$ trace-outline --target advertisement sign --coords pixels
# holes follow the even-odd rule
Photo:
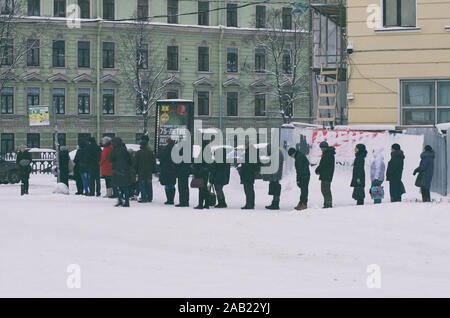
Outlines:
[[[161,100],[157,102],[156,114],[155,137],[155,152],[158,153],[159,147],[164,146],[168,138],[172,138],[176,142],[185,139],[187,130],[192,133],[194,112],[194,105],[193,101],[185,100]]]
[[[46,126],[50,125],[49,108],[49,106],[30,106],[28,107],[29,117],[29,125],[32,126]]]

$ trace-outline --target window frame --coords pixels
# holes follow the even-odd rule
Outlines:
[[[254,116],[257,117],[267,117],[267,94],[265,93],[255,93],[254,98]],[[257,103],[258,100],[260,100],[264,101],[264,113],[259,115],[257,113],[257,109],[259,110]],[[262,99],[261,97],[262,95]]]
[[[87,18],[84,14],[83,16],[83,9],[81,5],[80,6],[80,1],[84,1],[82,0],[77,0],[77,3],[80,8],[80,18],[83,19],[90,19],[91,17],[91,0],[83,0],[87,2],[87,6],[84,8],[88,10]]]
[[[78,87],[77,90],[77,114],[80,115],[90,115],[91,113],[91,100],[92,96],[91,92],[91,88],[87,87]],[[80,112],[80,97],[87,100],[88,104],[88,111],[86,112]],[[80,94],[80,90],[86,90],[88,91],[88,95],[82,94]],[[86,108],[83,109],[86,110]]]
[[[227,27],[239,27],[238,7],[238,4],[236,3],[227,3],[226,6],[226,23]],[[235,22],[228,19],[234,19],[236,20],[235,23],[231,23],[231,22]],[[232,16],[230,15],[233,14]],[[234,24],[236,25],[231,25]],[[232,12],[231,10],[232,8]]]
[[[40,67],[40,40],[38,39],[27,39],[27,57],[26,66],[29,67]],[[38,43],[37,47],[35,47],[34,43]],[[32,40],[33,44],[30,44]],[[35,61],[37,58],[37,62]],[[37,50],[37,55],[36,53]]]
[[[77,40],[77,68],[91,68],[91,43],[88,39],[87,41],[83,40],[79,40],[78,42]],[[80,57],[83,56],[84,56],[84,58],[82,58],[82,62],[86,62],[85,61],[85,54],[87,50],[87,63],[80,63]],[[80,43],[87,43],[88,45],[87,49],[85,48],[80,48]],[[80,50],[82,54],[80,54]]]
[[[209,26],[210,24],[210,2],[208,1],[203,0],[199,0],[198,3],[197,7],[198,15],[197,23],[198,25]],[[207,10],[209,11],[200,11],[200,3],[204,4],[202,5],[207,5]],[[200,23],[201,21],[201,15],[206,20],[206,24],[204,23]],[[203,7],[202,10],[204,9]]]
[[[15,112],[15,91],[14,87],[3,87],[0,91],[0,114],[3,115],[13,115]],[[4,108],[3,106],[5,97],[7,97],[6,100],[8,101],[7,106],[5,109],[6,110],[4,113]],[[6,94],[2,91],[7,89],[11,89],[11,93]],[[9,108],[8,104],[9,105],[11,106]]]
[[[116,55],[116,42],[104,41],[102,43],[102,69],[114,69],[116,65],[115,61]],[[109,47],[110,43],[112,45],[112,49],[107,50],[105,49],[105,45],[106,43]],[[111,54],[107,52],[112,52],[112,57]],[[107,62],[112,62],[112,64],[111,64]]]
[[[115,0],[102,0],[102,16],[104,20],[114,20],[115,18],[115,11],[116,9]],[[112,6],[112,8],[112,16],[108,16],[108,17],[105,16],[105,12],[110,13],[111,13],[111,12],[106,12],[108,11],[104,9],[106,8],[111,9]],[[96,0],[98,1],[100,0]]]
[[[262,73],[266,73],[266,61],[267,57],[266,55],[266,51],[264,48],[256,47],[254,50],[254,72],[257,73],[261,74]],[[257,58],[257,54],[259,56],[262,54],[258,54],[257,51],[262,51],[260,50],[264,51],[263,57],[262,59],[263,63],[262,68],[258,68],[257,62],[261,60],[260,58]]]
[[[28,0],[27,3],[27,16],[41,16],[41,0]],[[38,11],[38,15],[32,14],[30,14],[30,3],[35,4],[31,6],[31,9],[32,13],[36,13],[36,11]],[[36,6],[36,2],[37,4],[37,9]]]
[[[53,0],[53,17],[58,17],[63,18],[67,17],[67,0]],[[63,4],[64,4],[64,10],[63,15],[59,15],[61,14],[61,10],[60,5]]]
[[[0,39],[0,48],[3,52],[2,55],[2,59],[0,62],[0,66],[9,66],[13,65],[14,57],[14,39],[12,38],[2,38],[4,39]]]
[[[387,15],[386,14],[387,8],[386,1],[390,1],[388,0],[381,0],[381,4],[382,8],[381,12],[382,16],[381,23],[382,21],[382,27],[387,29],[392,28],[417,28],[417,0],[413,0],[415,1],[415,7],[414,5],[415,13],[415,21],[414,26],[406,25],[402,25],[401,4],[401,0],[391,0],[393,1],[397,1],[397,25],[387,25],[386,23],[386,19]]]
[[[265,28],[267,23],[267,9],[265,5],[256,5],[255,8],[255,24],[256,28]],[[262,7],[264,14],[263,19],[263,23],[262,25],[257,22],[261,21],[261,18],[258,18],[258,11],[259,7],[261,9]]]
[[[137,5],[136,14],[138,19],[148,18],[150,15],[150,5],[149,0],[137,0]],[[145,5],[140,4],[141,1],[145,1]],[[143,15],[144,11],[146,13]]]
[[[211,116],[211,91],[209,90],[198,90],[196,91],[197,103],[197,116],[206,117]],[[207,105],[207,114],[200,114],[200,93],[202,94],[206,93],[208,94]]]
[[[113,88],[102,88],[102,115],[106,116],[111,115],[115,115],[116,111],[115,112],[116,100],[116,90]],[[111,110],[105,113],[105,91],[108,91],[106,90],[114,92],[113,93],[112,96],[113,103],[112,104],[112,113]]]
[[[15,134],[13,133],[1,133],[0,136],[0,153],[3,154],[14,153],[15,151]],[[10,145],[12,142],[12,148]]]
[[[31,86],[25,88],[25,104],[27,108],[27,114],[28,112],[28,108],[31,106],[38,106],[40,105],[41,97],[41,88],[39,87]],[[36,95],[32,95],[28,92],[31,90],[33,90],[34,89],[38,91],[38,94]],[[33,97],[33,101],[30,105],[29,100],[29,96],[31,96]],[[37,97],[38,102],[36,103],[34,102],[36,97]]]
[[[149,65],[149,49],[150,45],[147,43],[142,43],[142,46],[136,48],[136,60],[137,68],[141,70],[145,70],[148,69]],[[144,60],[143,63],[139,63],[138,59],[138,55],[140,51],[144,51],[146,53],[142,55],[144,56]],[[147,47],[143,50],[143,46]]]
[[[64,40],[53,40],[52,45],[52,68],[65,68],[66,66],[66,41]],[[61,52],[57,53],[59,52],[55,51],[55,46],[56,42],[61,42],[63,43],[63,47],[62,48],[58,48],[58,50],[62,50],[63,54],[61,56]],[[59,65],[61,60],[61,57],[63,62],[62,64],[64,65]]]
[[[179,18],[178,13],[179,15],[180,5],[179,0],[167,0],[166,6],[167,14],[167,23],[170,24],[179,24]],[[176,3],[176,9],[176,13],[172,13],[171,11],[175,6],[170,6]]]
[[[58,115],[65,115],[66,113],[66,96],[67,96],[66,92],[66,88],[56,87],[51,87],[51,99],[52,103],[53,113],[55,113]],[[57,107],[56,112],[54,109],[57,105],[55,105],[55,99],[59,102],[63,101],[62,102],[62,107],[61,109],[61,105],[58,102],[58,109]],[[63,90],[63,95],[57,94],[59,95],[55,95],[55,90]]]
[[[239,48],[235,47],[227,47],[226,50],[226,73],[235,74],[239,74]],[[236,50],[236,71],[229,71],[228,65],[229,57],[229,50]]]
[[[210,56],[211,56],[210,52],[210,48],[211,47],[202,45],[197,47],[197,72],[202,73],[209,73],[211,69],[211,64],[210,66],[211,61]],[[202,65],[203,66],[204,66],[202,62],[201,64],[201,56],[205,56],[200,54],[201,49],[206,49],[207,51],[207,69],[200,69]]]
[[[27,144],[27,148],[40,148],[41,142],[41,138],[40,133],[27,133],[27,141],[26,139]],[[34,140],[32,140],[34,137],[38,137]],[[36,146],[35,141],[37,141],[37,145]],[[32,136],[33,138],[31,138]]]
[[[229,117],[238,117],[239,115],[239,92],[237,91],[231,90],[233,91],[227,91],[225,92],[226,102],[226,116]],[[229,103],[228,105],[229,99],[228,93],[229,94],[236,94],[236,114],[234,115],[230,115],[229,108]]]
[[[179,72],[180,70],[180,46],[177,44],[168,44],[166,48],[166,55],[167,61],[166,70],[169,72]],[[176,65],[177,65],[176,69],[169,69],[169,52],[169,48],[173,48],[171,47],[175,47],[177,48],[177,52],[176,57],[177,58]],[[171,66],[173,64],[171,63],[170,63]]]

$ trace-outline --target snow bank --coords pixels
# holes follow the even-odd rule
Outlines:
[[[61,183],[57,183],[53,191],[54,194],[60,194],[69,195],[70,193],[69,189],[66,184]]]

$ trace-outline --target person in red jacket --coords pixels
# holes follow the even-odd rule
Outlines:
[[[106,197],[111,198],[113,197],[112,178],[113,173],[111,161],[110,163],[109,158],[113,148],[112,144],[112,140],[110,137],[106,136],[102,139],[103,147],[103,149],[101,155],[100,165],[101,175],[105,180],[107,191],[105,198]]]

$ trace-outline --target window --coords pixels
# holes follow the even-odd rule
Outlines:
[[[238,49],[234,48],[228,48],[227,51],[227,72],[232,73],[237,73],[238,71]]]
[[[286,8],[282,8],[282,28],[287,30],[291,30],[292,28],[292,8],[290,8],[284,7]]]
[[[28,0],[27,10],[28,16],[40,16],[40,0]]]
[[[58,133],[58,145],[61,146],[66,146],[66,134],[64,133]],[[53,149],[56,149],[55,140],[55,133],[53,133],[53,139],[52,137],[53,143]]]
[[[13,114],[14,112],[14,89],[9,87],[6,87],[1,90],[1,114]]]
[[[114,114],[114,90],[112,89],[103,89],[103,114],[112,115]]]
[[[77,142],[79,146],[83,141],[87,143],[89,138],[91,137],[91,134],[89,133],[78,133]]]
[[[138,69],[147,69],[148,67],[148,44],[141,44],[137,49],[136,57]]]
[[[207,1],[199,1],[198,4],[198,25],[209,25],[209,2]]]
[[[167,22],[173,24],[177,24],[178,22],[178,0],[167,0],[167,13],[168,17],[167,18]]]
[[[13,39],[10,39],[4,38],[0,40],[0,51],[1,59],[0,64],[3,65],[12,65],[13,63],[14,54],[13,43]]]
[[[450,80],[430,80],[426,81],[401,81],[401,110],[402,124],[407,125],[431,125],[441,123],[450,122]]]
[[[283,74],[291,74],[292,72],[291,52],[290,50],[289,50],[285,50],[283,51],[282,62],[282,70]]]
[[[145,18],[149,16],[149,4],[148,0],[138,0],[137,13],[137,17],[140,18]]]
[[[66,17],[66,0],[54,0],[54,17]]]
[[[79,41],[78,44],[78,67],[81,68],[89,68],[90,66],[90,42],[88,41]]]
[[[261,73],[265,72],[265,50],[263,49],[255,49],[255,72]]]
[[[114,58],[114,43],[112,42],[103,42],[103,68],[114,68],[115,63]]]
[[[167,70],[170,71],[178,71],[178,46],[168,46],[167,49]]]
[[[40,148],[40,134],[38,133],[28,133],[27,136],[27,148]]]
[[[255,96],[255,116],[265,116],[266,110],[266,99],[264,94],[258,94],[256,95]]]
[[[55,109],[56,114],[64,114],[65,112],[65,89],[63,88],[53,88],[52,93],[52,104]]]
[[[201,72],[209,72],[209,47],[198,47],[198,71]]]
[[[40,65],[40,40],[34,39],[28,39],[27,42],[27,66],[29,66],[36,67]]]
[[[207,91],[199,91],[198,94],[198,115],[201,116],[205,116],[209,115],[209,92]]]
[[[256,27],[259,28],[264,28],[266,23],[266,7],[264,6],[256,6]]]
[[[78,114],[90,114],[90,89],[88,88],[79,88],[78,91]]]
[[[35,106],[39,105],[40,101],[40,89],[38,88],[27,88],[27,106]]]
[[[2,0],[1,3],[1,14],[9,15],[14,14],[14,8],[15,0]]]
[[[227,116],[237,116],[238,114],[238,93],[236,92],[228,92],[226,93],[227,99]]]
[[[57,41],[53,41],[53,67],[65,67],[65,41],[63,40],[55,40]]]
[[[167,93],[167,99],[177,99],[179,98],[178,91],[179,90],[168,90]]]
[[[14,134],[10,133],[2,133],[1,136],[1,152],[2,154],[13,153],[14,151]]]
[[[227,7],[227,26],[230,27],[236,27],[238,26],[237,17],[237,4],[229,4],[228,2]]]
[[[78,0],[78,4],[80,8],[80,18],[85,19],[89,19],[90,17],[90,0]]]
[[[114,20],[114,19],[115,13],[114,15],[115,7],[114,0],[103,0],[103,19],[110,20]]]
[[[416,0],[383,0],[383,26],[388,27],[416,27]]]

